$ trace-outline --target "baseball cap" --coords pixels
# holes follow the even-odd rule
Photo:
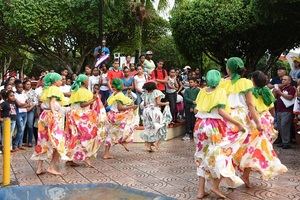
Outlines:
[[[146,55],[152,55],[154,53],[152,51],[148,51],[147,50]]]

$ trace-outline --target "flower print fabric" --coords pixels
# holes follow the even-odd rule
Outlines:
[[[80,103],[75,103],[71,105],[71,111],[67,114],[66,127],[66,134],[68,151],[67,155],[70,160],[79,161],[83,161],[87,158],[96,157],[99,149],[102,143],[106,136],[106,130],[105,123],[107,119],[105,109],[101,101],[101,98],[98,96],[97,98],[91,106],[81,108]],[[83,102],[88,100],[81,101],[83,100],[78,99],[78,102]],[[86,92],[91,92],[86,89],[85,93]],[[81,90],[75,91],[80,92]]]
[[[162,112],[160,107],[156,105],[156,98],[159,97],[164,98],[164,94],[161,91],[157,90],[152,91],[154,92],[149,93],[145,93],[141,96],[143,100],[145,105],[146,105],[143,111],[143,120],[144,130],[141,134],[140,136],[144,141],[149,142],[153,142],[158,141],[162,139],[163,141],[166,137],[168,124],[172,121],[172,117],[169,105],[165,106],[164,111]]]

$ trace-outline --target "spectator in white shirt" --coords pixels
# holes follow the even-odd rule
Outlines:
[[[14,142],[13,143],[13,149],[16,150],[24,150],[23,146],[22,148],[23,140],[23,136],[27,120],[27,109],[29,106],[30,105],[26,102],[28,101],[26,94],[23,91],[23,85],[21,81],[16,81],[16,90],[17,90],[15,94],[16,102],[18,107],[17,116],[17,134]]]
[[[34,121],[35,117],[36,107],[38,104],[38,99],[34,89],[32,89],[30,80],[28,80],[23,83],[24,89],[24,93],[27,97],[27,102],[29,105],[29,107],[27,107],[27,121],[26,126],[27,128],[23,138],[28,145],[28,147],[32,147],[33,146],[33,142],[34,128],[33,130],[34,125]],[[37,135],[35,135],[36,140],[37,139]]]
[[[145,83],[146,83],[148,79],[146,74],[145,74],[143,69],[142,66],[138,66],[137,69],[138,72],[137,75],[134,76],[134,86],[137,97],[136,104],[139,105],[141,104],[142,100],[141,96],[143,92],[143,87]],[[139,114],[141,117],[142,113],[142,109],[139,109]],[[142,125],[142,122],[140,118],[140,123],[138,124]]]
[[[105,64],[103,64],[101,68],[102,72],[101,76],[100,74],[100,79],[99,83],[100,87],[101,100],[104,106],[105,105],[106,107],[106,103],[108,98],[110,94],[109,83],[110,85],[108,77],[108,72],[107,68]]]
[[[89,83],[88,88],[91,92],[93,89],[95,84],[99,84],[100,78],[100,72],[98,68],[96,67],[94,67],[92,71],[92,76],[89,77]]]
[[[66,76],[62,76],[62,86],[61,84],[60,88],[63,93],[65,97],[70,97],[71,95],[71,86],[66,84],[67,81]]]

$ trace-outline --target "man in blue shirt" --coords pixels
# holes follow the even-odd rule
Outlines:
[[[110,51],[109,48],[106,47],[106,40],[102,40],[102,46],[99,46],[94,49],[94,56],[96,60],[95,68],[96,67],[100,66],[100,64],[106,61],[106,59],[107,61],[110,55]]]

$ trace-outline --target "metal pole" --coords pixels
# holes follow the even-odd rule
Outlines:
[[[4,118],[4,129],[3,137],[4,135],[3,146],[3,186],[11,185],[10,184],[10,156],[11,140],[11,136],[10,134],[11,130],[10,131],[11,122],[10,118]]]

